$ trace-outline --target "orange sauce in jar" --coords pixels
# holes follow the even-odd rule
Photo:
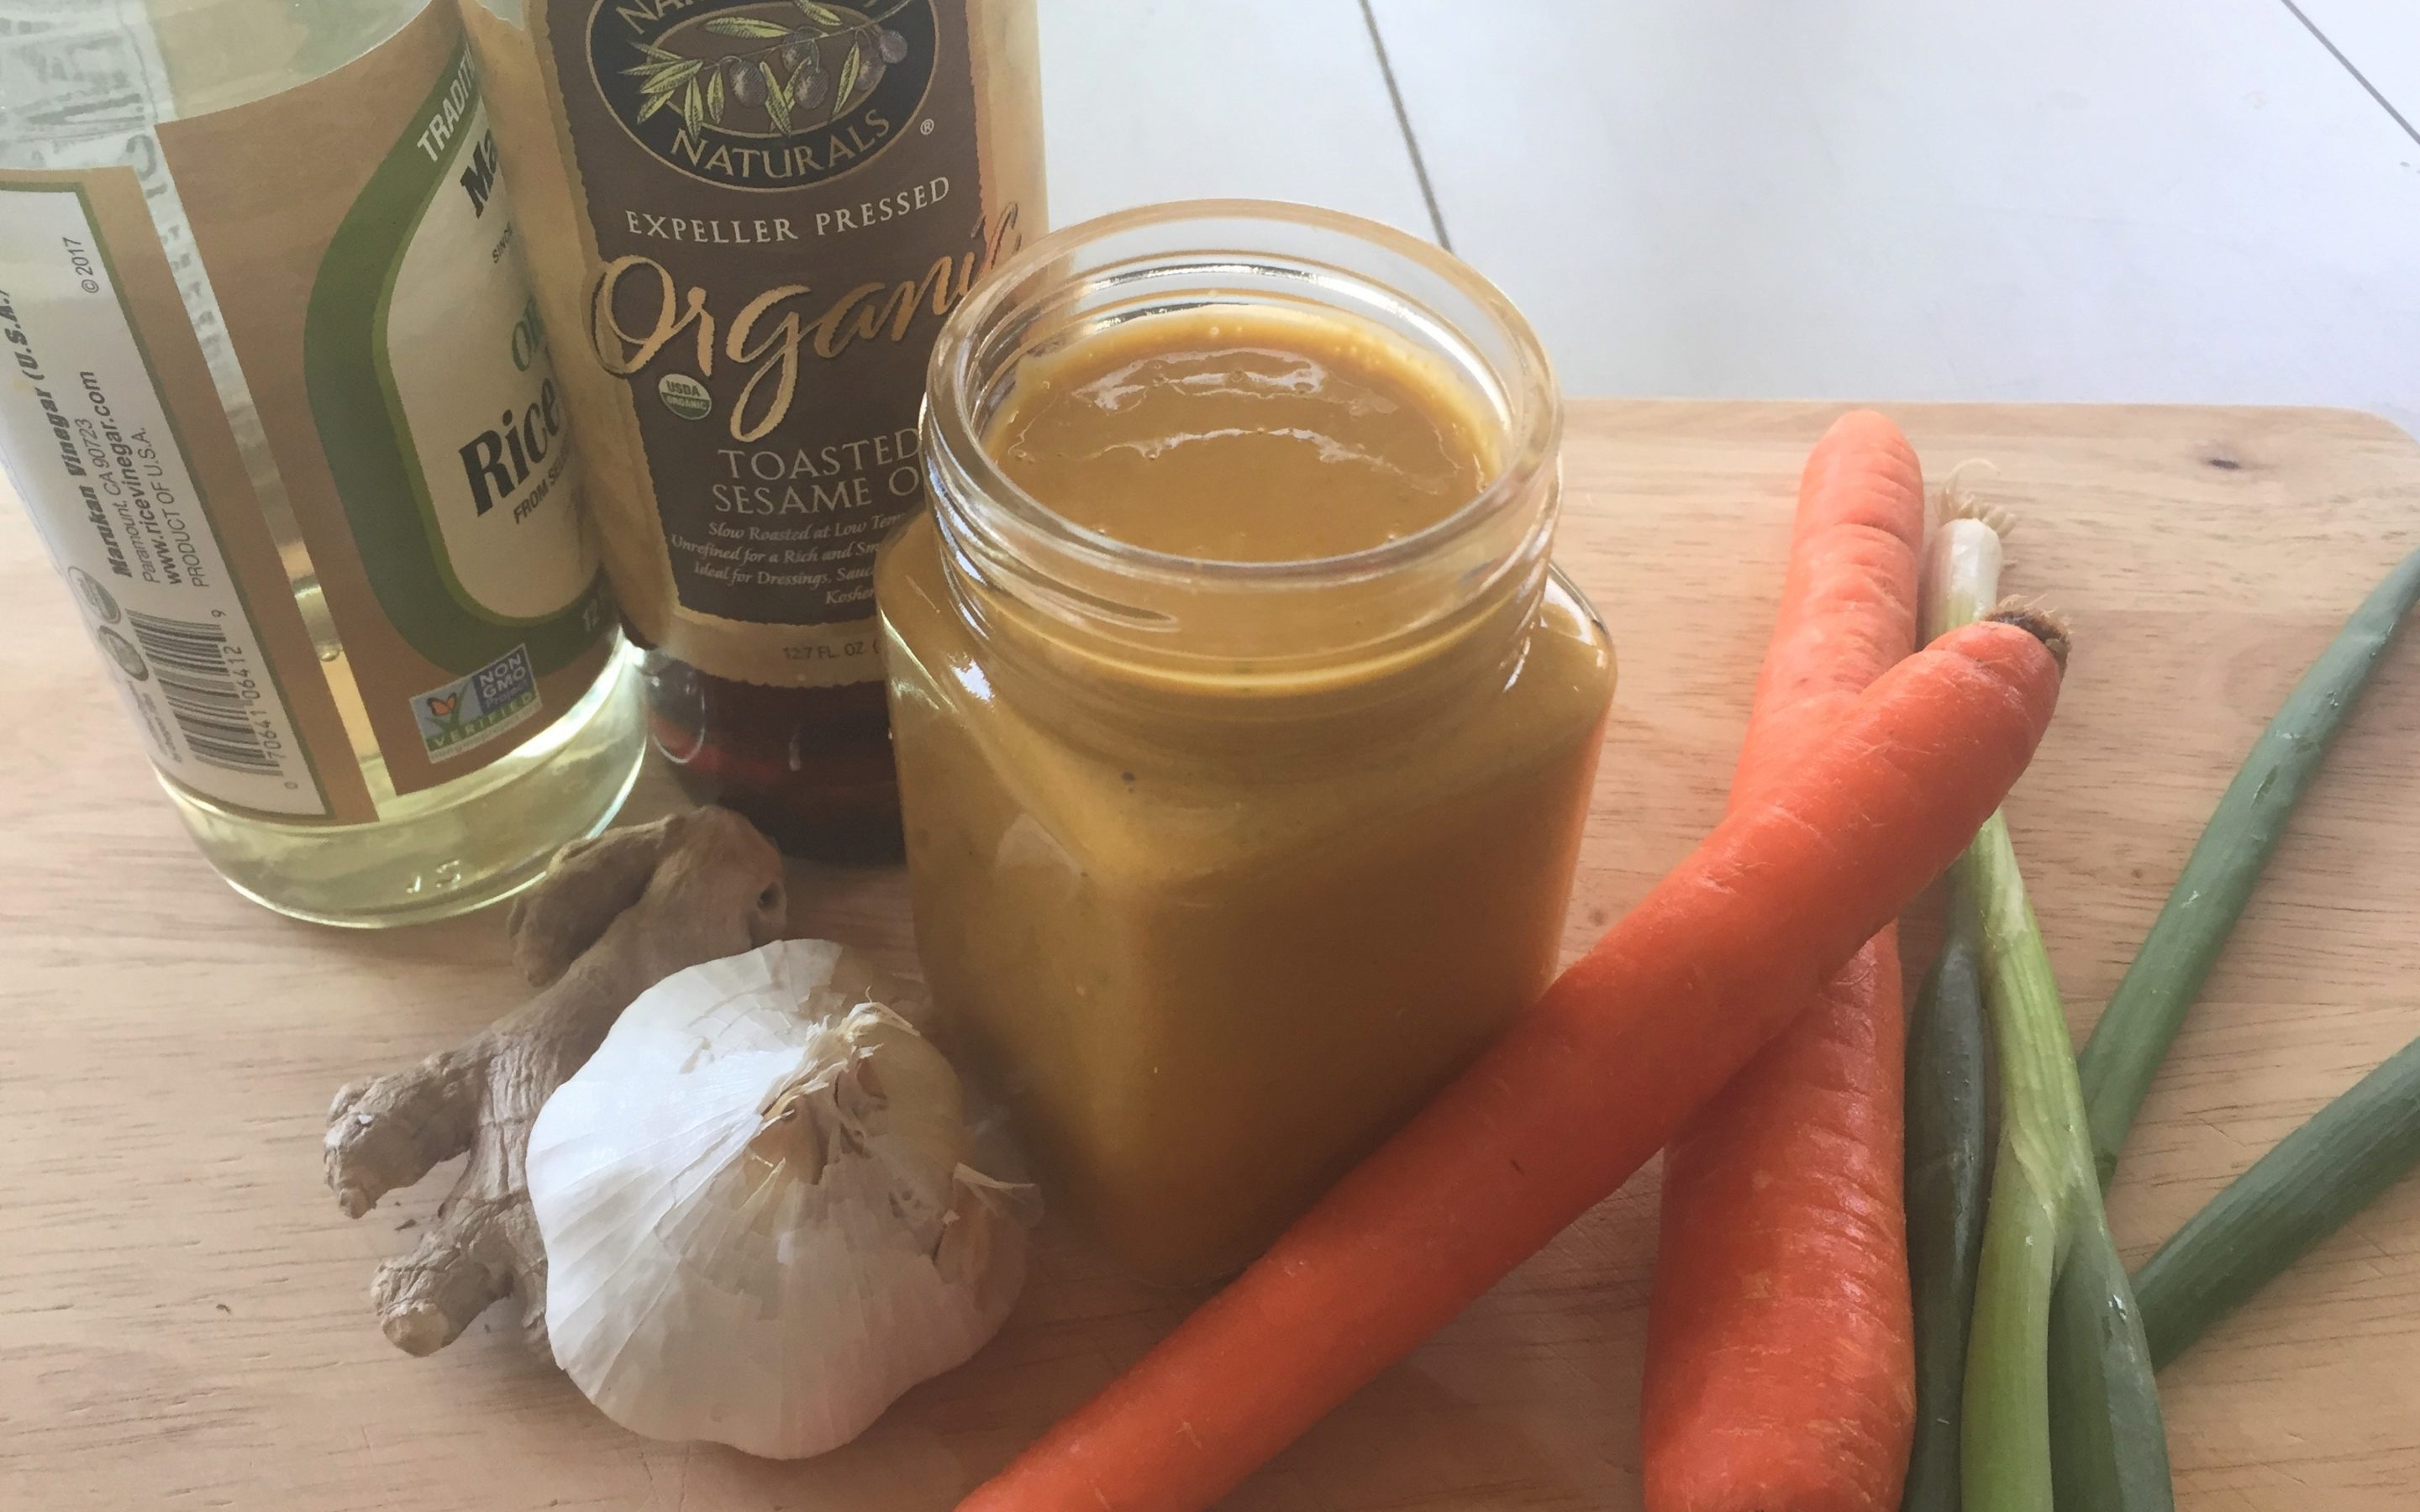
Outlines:
[[[1488,503],[1521,439],[1446,364],[1376,323],[1345,313],[1224,302],[1117,321],[1020,362],[972,441],[983,477],[1039,534],[1004,551],[937,471],[942,506],[892,544],[878,571],[920,946],[934,994],[1013,1108],[1053,1198],[1145,1275],[1194,1281],[1234,1270],[1458,1070],[1550,980],[1613,677],[1608,642],[1588,606],[1544,567],[1553,512],[1551,463],[1517,504]]]

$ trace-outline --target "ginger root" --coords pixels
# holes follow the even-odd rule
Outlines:
[[[527,1195],[523,1165],[531,1127],[549,1095],[589,1058],[622,1011],[644,991],[675,971],[763,946],[782,936],[785,919],[784,876],[777,849],[739,815],[707,808],[565,846],[543,879],[514,904],[507,919],[515,964],[540,992],[471,1041],[406,1071],[344,1087],[331,1106],[325,1141],[326,1177],[347,1216],[359,1218],[389,1192],[414,1183],[440,1162],[467,1151],[471,1159],[416,1249],[381,1266],[370,1289],[385,1335],[406,1352],[424,1356],[450,1343],[490,1304],[518,1291],[524,1339],[540,1357],[551,1359],[545,1330],[545,1255]]]

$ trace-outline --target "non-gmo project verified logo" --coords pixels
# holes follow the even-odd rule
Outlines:
[[[539,696],[525,647],[517,647],[469,676],[413,697],[412,709],[429,758],[441,761],[482,744],[528,720],[539,711]]]

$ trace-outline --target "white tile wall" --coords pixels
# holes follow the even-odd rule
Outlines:
[[[1574,393],[2323,403],[2380,409],[2420,430],[2420,148],[2279,0],[2045,0],[2016,6],[1971,0],[1370,0],[1451,242],[1506,286],[1540,323]],[[1425,233],[1431,224],[1357,0],[1042,0],[1055,217],[1062,222],[1121,205],[1196,193],[1254,193],[1327,202]],[[2420,107],[2420,0],[2304,0],[2312,16],[2388,95]]]
[[[2420,0],[2297,0],[2302,12],[2412,128],[2420,129]],[[2407,154],[2416,174],[2420,174],[2420,141]]]
[[[1427,236],[1430,221],[1357,0],[1040,0],[1052,222],[1059,226],[1110,210],[1165,199],[1232,195],[1301,200],[1361,214]]]
[[[2412,144],[2276,0],[2036,0],[2024,6],[1865,0],[1784,8],[1751,0],[1582,7],[1551,0],[1507,0],[1476,48],[1459,0],[1380,0],[1386,39],[1454,243],[1531,310],[1576,392],[2053,399],[2271,400],[2363,405],[2420,424],[2420,186],[2403,164]]]

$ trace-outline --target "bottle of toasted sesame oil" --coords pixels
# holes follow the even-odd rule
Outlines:
[[[591,462],[604,550],[628,627],[644,646],[653,738],[696,796],[738,808],[796,853],[839,860],[896,855],[899,827],[872,592],[875,548],[925,497],[917,430],[928,357],[939,323],[991,267],[1042,231],[1044,213],[1034,0],[472,0],[469,20],[488,79],[506,173],[521,200],[538,299],[558,342],[564,393]]]

